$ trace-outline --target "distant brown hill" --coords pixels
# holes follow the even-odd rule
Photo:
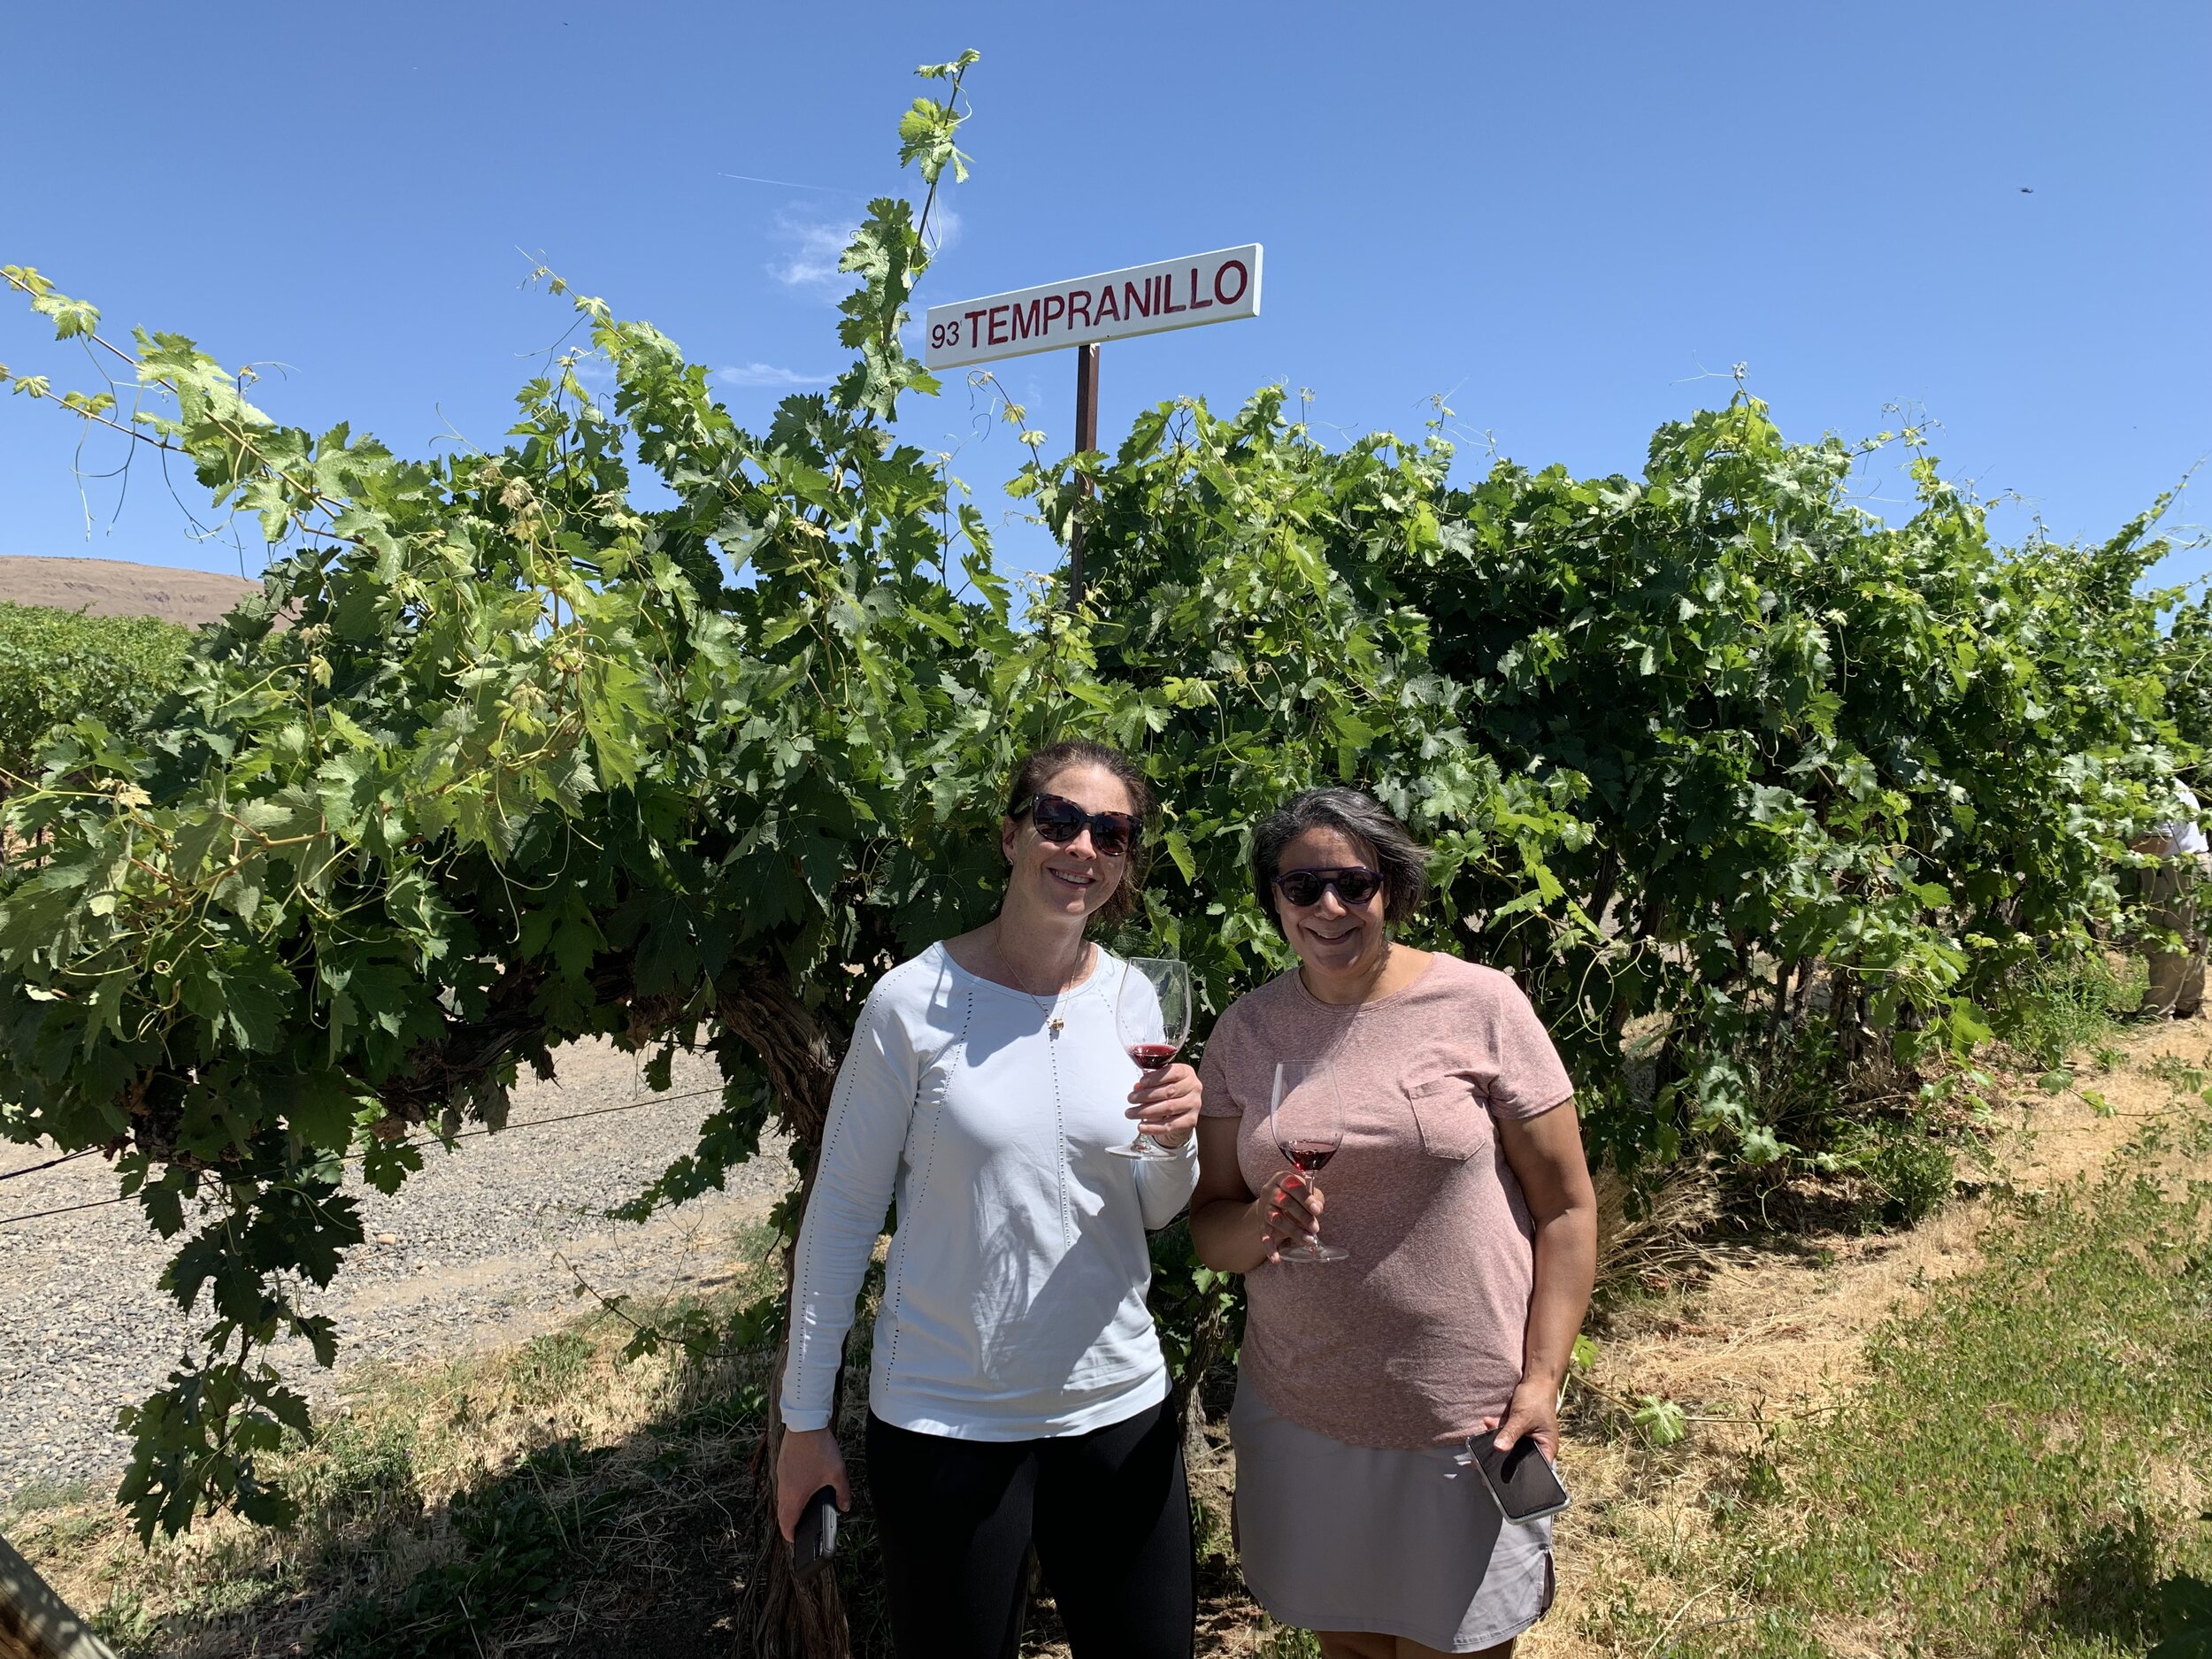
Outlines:
[[[0,600],[111,616],[150,616],[193,626],[220,618],[259,584],[232,576],[93,557],[0,556]]]

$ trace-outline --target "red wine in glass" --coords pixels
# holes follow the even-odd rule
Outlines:
[[[1193,1002],[1187,964],[1175,959],[1136,957],[1126,960],[1116,1006],[1117,1026],[1124,1048],[1144,1074],[1156,1073],[1168,1065],[1188,1036]],[[1138,1160],[1186,1156],[1182,1149],[1163,1148],[1141,1128],[1129,1143],[1108,1148],[1116,1155]]]
[[[1278,1149],[1301,1173],[1311,1177],[1325,1166],[1340,1148],[1344,1133],[1344,1112],[1333,1071],[1325,1062],[1282,1062],[1276,1066],[1269,1125]],[[1276,1250],[1278,1262],[1328,1262],[1344,1259],[1350,1254],[1345,1248],[1323,1242],[1317,1234]]]
[[[1339,1149],[1334,1143],[1300,1141],[1285,1145],[1279,1148],[1286,1159],[1302,1172],[1310,1174],[1320,1172]]]

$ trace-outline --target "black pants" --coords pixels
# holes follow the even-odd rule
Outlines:
[[[1033,1544],[1077,1659],[1190,1659],[1194,1640],[1195,1570],[1179,1430],[1164,1402],[1122,1422],[1081,1434],[1010,1442],[958,1440],[894,1427],[871,1415],[867,1429],[868,1481],[880,1540],[895,1648],[899,1659],[1016,1659],[1026,1609],[1026,1557]]]

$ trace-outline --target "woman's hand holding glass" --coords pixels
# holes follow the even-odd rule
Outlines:
[[[1270,1115],[1270,1128],[1279,1151],[1295,1166],[1296,1175],[1286,1171],[1271,1183],[1271,1204],[1269,1261],[1329,1263],[1347,1258],[1348,1250],[1320,1240],[1317,1221],[1323,1206],[1322,1195],[1311,1179],[1333,1158],[1344,1141],[1345,1118],[1341,1096],[1333,1068],[1325,1062],[1280,1062],[1276,1065]],[[1305,1225],[1301,1235],[1286,1244],[1272,1237],[1273,1217],[1281,1214],[1294,1199]]]
[[[1199,1120],[1202,1092],[1196,1071],[1187,1064],[1171,1064],[1156,1071],[1142,1073],[1127,1097],[1131,1103],[1127,1116],[1136,1120],[1137,1132],[1156,1146],[1178,1150],[1189,1140]]]
[[[1198,1119],[1199,1086],[1192,1068],[1171,1063],[1189,1033],[1193,997],[1187,964],[1172,958],[1132,957],[1125,964],[1117,999],[1117,1026],[1122,1044],[1140,1070],[1140,1081],[1128,1095],[1133,1106],[1127,1116],[1138,1119],[1138,1133],[1128,1144],[1110,1148],[1116,1155],[1141,1160],[1171,1156],[1187,1141]]]
[[[1307,1175],[1287,1169],[1278,1172],[1255,1206],[1263,1219],[1263,1245],[1267,1262],[1280,1262],[1283,1252],[1313,1245],[1318,1240],[1319,1218],[1325,1206],[1325,1196]]]

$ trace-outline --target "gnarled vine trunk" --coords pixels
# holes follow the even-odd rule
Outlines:
[[[752,1516],[754,1554],[744,1573],[739,1653],[748,1659],[848,1659],[853,1650],[834,1573],[826,1571],[807,1583],[796,1578],[791,1551],[777,1524],[774,1473],[784,1432],[779,1389],[789,1341],[787,1321],[777,1342],[768,1390],[767,1417],[757,1456]],[[763,1064],[775,1101],[780,1127],[804,1148],[807,1159],[799,1199],[781,1254],[787,1287],[794,1282],[798,1230],[813,1194],[839,1057],[820,1018],[768,970],[748,974],[719,1000],[720,1018]],[[841,1371],[833,1398],[832,1422],[835,1423],[842,1396]]]

